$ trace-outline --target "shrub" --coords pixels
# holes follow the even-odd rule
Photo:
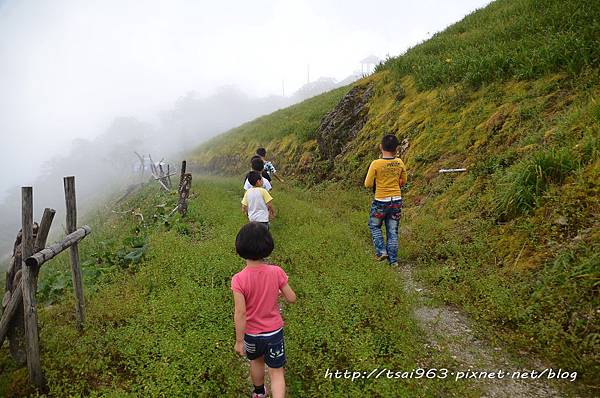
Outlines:
[[[518,163],[510,169],[505,175],[501,176],[496,195],[496,211],[499,219],[505,221],[522,214],[527,214],[538,205],[543,194],[552,183],[562,183],[568,174],[577,168],[578,163],[572,153],[567,149],[556,150],[555,149],[535,153],[530,157]]]

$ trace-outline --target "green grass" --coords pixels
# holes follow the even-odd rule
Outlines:
[[[428,283],[437,300],[465,308],[476,321],[479,329],[517,349],[532,351],[557,367],[578,369],[586,380],[597,380],[600,324],[598,279],[600,268],[596,254],[600,237],[595,232],[600,222],[600,104],[600,62],[597,41],[600,17],[600,3],[593,1],[499,0],[380,67],[377,73],[355,85],[373,85],[366,124],[335,159],[327,159],[312,140],[290,142],[284,128],[269,141],[259,141],[275,155],[276,164],[285,164],[284,175],[314,184],[335,182],[352,191],[361,185],[370,162],[379,155],[377,148],[382,135],[389,132],[410,143],[402,157],[409,171],[409,182],[402,192],[407,208],[404,226],[404,260],[417,263],[417,277]],[[227,148],[234,134],[229,133],[200,148],[195,156],[202,167],[212,164],[217,172],[242,174],[244,157],[233,159]],[[235,136],[252,143],[262,129],[269,129],[272,116],[257,120],[252,130],[238,131]],[[439,168],[466,167],[468,173],[440,175]],[[305,117],[307,113],[296,107],[294,119]],[[232,153],[252,153],[252,144],[245,151],[237,150]],[[241,169],[229,167],[235,162]]]
[[[93,234],[82,247],[88,284],[90,329],[82,337],[74,333],[71,299],[43,310],[44,366],[55,394],[139,395],[186,394],[193,388],[198,395],[235,395],[246,391],[247,371],[233,353],[229,279],[242,266],[229,240],[243,221],[238,204],[241,176],[257,146],[265,146],[285,176],[315,183],[310,193],[292,189],[277,193],[276,204],[284,210],[272,229],[278,246],[272,257],[285,268],[301,299],[297,306],[285,307],[290,358],[288,381],[295,396],[306,390],[310,396],[352,396],[364,389],[376,396],[451,396],[478,395],[463,385],[413,380],[407,383],[383,380],[355,383],[325,380],[319,376],[329,366],[356,368],[452,365],[446,354],[420,350],[423,338],[407,315],[411,305],[390,271],[371,263],[364,221],[367,195],[356,195],[370,161],[378,156],[377,148],[382,132],[392,132],[411,143],[403,158],[409,170],[409,182],[403,191],[406,206],[402,227],[402,259],[416,264],[416,276],[427,283],[436,300],[464,308],[474,320],[477,329],[508,344],[515,351],[532,351],[556,367],[579,371],[584,383],[597,385],[600,344],[600,272],[598,227],[600,210],[600,86],[598,37],[600,5],[597,1],[499,0],[380,67],[378,73],[355,84],[373,84],[366,125],[336,159],[324,159],[313,136],[322,119],[351,87],[335,90],[243,125],[199,147],[189,159],[201,170],[239,176],[233,181],[203,180],[191,205],[189,221],[166,222],[156,205],[175,200],[151,190],[143,191],[128,207],[142,209],[145,223],[130,215],[98,220]],[[45,271],[42,299],[53,303],[69,291],[68,267],[64,258]],[[24,383],[24,371],[15,369],[3,355],[0,391],[17,391]],[[437,170],[448,167],[467,167],[467,174],[439,175]],[[126,256],[147,245],[137,263]],[[149,240],[135,243],[132,236]],[[323,185],[323,170],[330,170]]]
[[[234,251],[235,233],[245,221],[240,209],[241,185],[237,179],[195,178],[188,219],[168,224],[150,221],[157,212],[156,205],[174,200],[157,189],[147,188],[123,207],[137,206],[147,223],[133,226],[131,215],[113,215],[95,227],[93,234],[80,245],[84,261],[94,260],[99,268],[107,266],[105,241],[110,234],[118,243],[138,235],[147,239],[147,252],[141,262],[126,266],[119,262],[91,288],[86,285],[87,321],[85,334],[80,335],[75,331],[72,299],[69,292],[51,307],[40,307],[42,360],[43,371],[48,380],[51,396],[244,396],[250,387],[247,363],[235,355],[230,279],[244,264]],[[337,189],[310,192],[280,186],[273,194],[279,215],[272,225],[276,248],[271,259],[285,269],[299,298],[297,304],[284,306],[288,362],[287,379],[290,395],[348,397],[369,394],[384,397],[478,396],[477,388],[449,380],[332,380],[324,377],[326,369],[369,371],[376,367],[400,370],[422,367],[457,366],[448,354],[427,349],[422,335],[411,317],[412,301],[404,292],[394,270],[373,260],[365,222],[369,194],[357,195]],[[14,370],[3,347],[0,357],[2,395],[26,393],[23,370]],[[59,269],[65,265],[59,262],[49,266]],[[121,243],[113,245],[111,251],[120,249]],[[99,258],[98,246],[105,248]]]
[[[542,354],[561,367],[579,371],[579,377],[592,384],[598,372],[598,337],[600,332],[596,309],[600,306],[597,290],[600,281],[599,234],[588,227],[577,227],[577,218],[589,213],[589,209],[575,205],[575,201],[559,204],[564,197],[556,196],[553,205],[558,211],[550,216],[552,221],[558,220],[559,214],[566,214],[570,225],[522,220],[516,225],[506,224],[502,230],[495,229],[493,221],[474,218],[468,219],[449,220],[442,216],[435,217],[425,209],[407,209],[404,235],[408,242],[403,247],[401,259],[417,263],[417,275],[431,286],[435,297],[442,302],[461,305],[476,321],[475,327],[489,335],[510,343],[516,349]],[[506,247],[514,242],[518,245],[515,249]],[[585,198],[579,205],[586,205]],[[564,213],[567,208],[573,213]]]
[[[567,176],[579,166],[570,150],[564,148],[560,150],[553,149],[546,151],[535,152],[532,156],[522,161],[505,172],[500,178],[496,201],[498,217],[504,220],[511,219],[519,215],[528,213],[539,205],[544,193],[552,184],[562,184]]]
[[[191,153],[189,159],[204,171],[215,172],[241,173],[250,169],[250,158],[254,155],[257,148],[267,146],[268,158],[274,158],[280,160],[276,165],[282,168],[292,168],[300,161],[300,157],[307,147],[316,146],[315,133],[324,115],[331,110],[348,91],[350,87],[342,87],[309,99],[300,103],[259,118],[235,128],[224,134],[203,144]]]
[[[459,83],[478,88],[483,84],[511,79],[532,79],[563,70],[574,77],[587,68],[597,68],[600,63],[600,49],[597,44],[600,30],[600,4],[594,0],[569,1],[555,0],[497,0],[488,6],[473,13],[426,41],[412,48],[400,57],[390,59],[377,70],[390,70],[400,78],[409,75],[413,76],[419,89],[431,89],[442,85]]]

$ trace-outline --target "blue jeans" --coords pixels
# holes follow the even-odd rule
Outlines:
[[[371,233],[376,255],[381,256],[387,254],[389,263],[397,262],[398,242],[398,231],[402,205],[402,199],[386,202],[375,200],[373,201],[371,207],[369,221],[368,225]],[[385,223],[387,243],[384,240],[382,230],[382,223]]]

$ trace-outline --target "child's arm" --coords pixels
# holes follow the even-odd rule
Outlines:
[[[277,171],[272,162],[267,162],[269,163],[265,166],[268,170],[269,174],[275,178],[279,181],[283,183],[284,181],[277,173]]]
[[[266,203],[269,213],[269,218],[271,219],[275,218],[276,214],[276,212],[273,206],[272,205],[272,201],[268,201],[270,202]]]
[[[269,191],[272,189],[272,186],[268,179],[262,177],[263,184],[263,188]]]
[[[407,173],[405,168],[403,166],[400,177],[399,178],[399,186],[402,187],[406,184],[407,180]]]
[[[287,282],[281,289],[280,289],[284,299],[289,303],[295,303],[297,299],[295,292],[294,292]]]
[[[244,334],[246,326],[246,305],[244,296],[239,292],[233,290],[234,300],[234,318],[236,335],[235,350],[241,356],[245,355],[244,344],[243,345],[244,338]]]
[[[367,175],[365,179],[364,184],[365,188],[371,188],[374,186],[375,182],[375,169],[372,163],[369,167]]]
[[[247,195],[248,197],[248,192],[247,190],[244,194],[243,198],[241,202],[242,206],[242,210],[245,215],[247,215],[248,205],[248,200]]]

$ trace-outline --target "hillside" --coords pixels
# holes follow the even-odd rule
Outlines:
[[[38,300],[49,305],[40,306],[42,364],[51,396],[107,396],[234,397],[245,396],[248,387],[247,362],[238,357],[233,348],[231,277],[244,266],[234,249],[235,235],[245,220],[239,209],[241,187],[237,179],[196,178],[187,218],[166,217],[164,209],[173,206],[176,198],[151,185],[121,205],[123,209],[136,209],[136,213],[106,213],[92,222],[93,234],[80,245],[86,287],[87,321],[85,333],[79,335],[74,327],[68,258],[64,254],[41,272]],[[360,396],[365,392],[386,396],[413,396],[416,390],[422,397],[479,395],[479,387],[452,380],[411,379],[401,384],[396,380],[333,380],[323,377],[325,369],[369,369],[385,366],[391,369],[407,369],[414,366],[458,365],[447,353],[424,348],[427,342],[410,316],[412,297],[398,288],[394,271],[371,260],[367,238],[356,240],[362,228],[362,212],[336,205],[315,211],[311,204],[333,193],[306,193],[296,188],[278,189],[277,205],[281,212],[271,229],[277,246],[270,260],[284,267],[299,297],[299,305],[282,307],[286,321],[286,349],[291,359],[287,370],[290,396]],[[5,347],[0,352],[0,396],[27,396],[26,368],[15,367]],[[343,202],[359,210],[362,199],[340,189],[334,193]],[[338,219],[339,213],[345,214],[343,222]]]
[[[264,146],[287,182],[275,184],[273,195],[278,214],[271,227],[276,249],[268,259],[284,268],[299,298],[295,305],[281,305],[286,325],[287,382],[290,397],[588,397],[597,396],[600,365],[600,110],[599,3],[595,1],[498,0],[396,58],[388,59],[374,74],[359,81],[246,123],[198,147],[187,159],[194,176],[188,218],[168,214],[178,199],[150,182],[121,202],[109,201],[86,219],[94,232],[80,244],[86,299],[87,324],[82,334],[75,330],[68,255],[64,252],[41,269],[38,292],[42,369],[48,383],[48,396],[100,396],[240,397],[249,393],[248,363],[234,353],[233,302],[230,289],[231,277],[244,266],[234,249],[235,234],[246,221],[240,210],[242,177],[257,146]],[[371,194],[361,186],[369,163],[377,157],[381,135],[394,132],[403,142],[400,155],[410,170],[400,230],[400,270],[374,260],[366,222]],[[549,380],[462,380],[422,377],[337,379],[326,377],[328,369],[353,371],[433,369],[454,371],[539,370],[550,367],[578,373],[576,382]],[[27,386],[27,368],[15,366],[5,344],[0,351],[0,397],[38,396]],[[467,173],[439,174],[439,168],[466,167]]]
[[[332,184],[350,189],[360,186],[370,161],[378,156],[377,146],[383,133],[396,133],[406,146],[400,155],[410,169],[401,231],[402,261],[415,265],[417,277],[428,284],[437,300],[464,308],[482,330],[522,351],[532,351],[567,369],[576,369],[591,380],[599,374],[600,333],[599,292],[600,271],[599,192],[600,170],[600,53],[596,38],[600,36],[600,3],[593,1],[565,1],[500,0],[473,14],[399,57],[387,60],[376,73],[346,89],[331,92],[241,126],[199,147],[193,156],[199,170],[242,175],[255,148],[264,145],[284,176],[292,176],[313,189]],[[467,167],[466,174],[440,175],[439,168]]]

